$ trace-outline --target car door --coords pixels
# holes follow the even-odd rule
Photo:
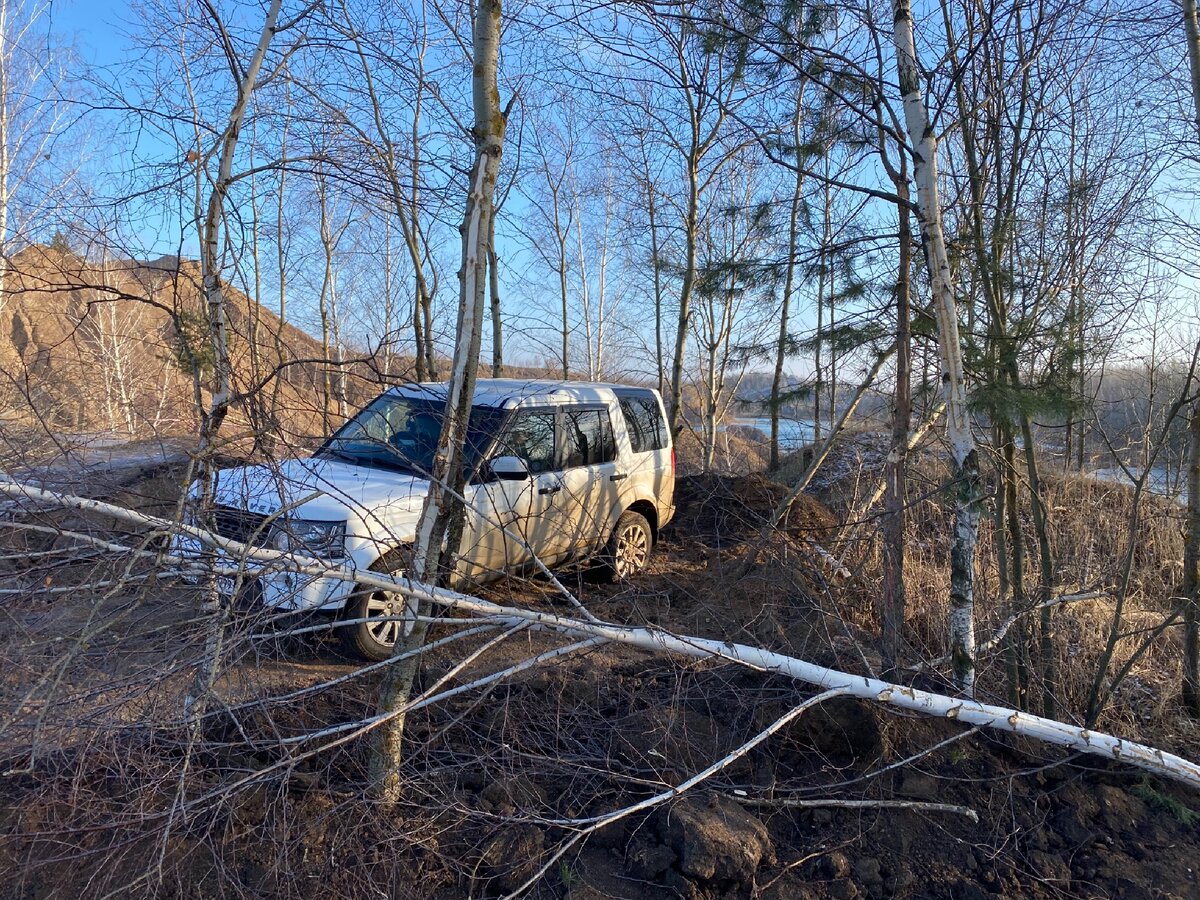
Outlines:
[[[559,491],[556,467],[555,415],[553,410],[518,412],[497,442],[490,456],[516,456],[525,462],[530,477],[519,480],[499,479],[484,472],[471,500],[473,526],[468,529],[469,539],[464,541],[462,555],[468,562],[468,571],[478,580],[517,569],[528,563],[535,552],[541,558],[545,552],[548,531],[547,512]]]
[[[615,441],[610,412],[604,404],[565,407],[560,417],[562,451],[562,500],[559,505],[557,533],[562,555],[576,555],[588,552],[607,540],[610,527],[611,508],[622,475],[618,470]]]

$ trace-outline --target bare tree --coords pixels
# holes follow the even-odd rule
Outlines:
[[[344,418],[346,414],[341,323],[337,302],[337,274],[335,260],[340,242],[351,223],[349,215],[336,225],[332,220],[327,175],[319,169],[314,175],[319,213],[319,236],[323,254],[323,270],[318,303],[324,359],[322,378],[323,408],[323,430],[328,434],[331,430],[331,404],[336,399],[338,416]]]
[[[213,474],[211,459],[221,426],[228,414],[233,397],[232,377],[225,292],[221,276],[222,267],[221,228],[224,219],[226,198],[234,179],[233,167],[245,116],[271,41],[281,29],[278,23],[282,0],[272,0],[266,12],[262,29],[250,59],[244,67],[223,23],[211,8],[212,23],[220,36],[236,85],[236,96],[215,154],[218,162],[201,228],[200,256],[203,294],[207,314],[208,336],[213,352],[213,381],[210,404],[202,413],[197,451],[200,467],[197,474],[201,484],[201,512],[206,515],[212,504]],[[221,603],[214,579],[210,579],[204,610],[212,622],[205,654],[187,701],[189,715],[198,723],[216,678],[223,644],[228,605]]]
[[[368,47],[355,25],[348,6],[342,1],[342,26],[353,46],[361,79],[358,83],[364,92],[371,116],[370,131],[353,123],[348,116],[341,115],[369,149],[387,188],[413,272],[415,295],[412,324],[414,333],[416,376],[418,382],[437,378],[437,370],[432,337],[433,307],[436,279],[427,251],[428,239],[422,209],[422,137],[424,104],[429,90],[425,69],[428,35],[425,4],[420,5],[420,20],[413,53],[415,68],[412,80],[413,95],[407,150],[407,165],[389,126],[390,118],[377,86],[372,59],[392,60],[387,48]],[[326,109],[337,109],[337,101],[331,98],[322,102]]]
[[[62,52],[37,33],[46,26],[52,5],[42,0],[26,3],[0,0],[0,309],[5,304],[5,277],[13,250],[12,237],[31,240],[30,228],[44,225],[42,221],[64,197],[64,192],[79,174],[69,152],[65,152],[62,131],[70,113],[68,101],[70,95]]]
[[[751,348],[761,346],[765,331],[766,297],[774,286],[773,268],[760,263],[773,226],[767,204],[757,203],[755,162],[747,152],[741,165],[731,169],[711,193],[720,208],[719,212],[707,211],[701,233],[692,327],[699,352],[698,394],[703,448],[703,465],[705,473],[713,471],[718,434],[747,370]]]
[[[1189,418],[1190,454],[1188,463],[1186,536],[1183,591],[1184,599],[1183,697],[1185,706],[1192,715],[1200,717],[1200,398],[1192,402]],[[1197,138],[1200,139],[1200,26],[1198,22],[1196,0],[1183,0],[1182,6],[1191,79],[1191,91],[1194,107]]]
[[[922,97],[920,71],[915,52],[912,12],[909,0],[893,0],[894,44],[899,84],[904,103],[905,122],[914,161],[918,217],[932,285],[946,398],[947,433],[953,464],[955,521],[950,551],[951,573],[949,630],[954,680],[959,690],[968,695],[973,694],[975,675],[974,594],[974,568],[981,492],[977,453],[968,406],[956,297],[943,232],[937,170],[937,140]]]
[[[109,298],[108,291],[114,288],[107,250],[102,249],[98,267],[100,271],[100,288],[93,291],[94,297],[80,326],[79,332],[96,359],[99,379],[103,387],[103,400],[109,427],[115,434],[121,431],[131,437],[136,433],[136,414],[134,402],[134,387],[132,351],[142,338],[141,322],[145,308],[142,304],[116,301]]]
[[[535,126],[532,141],[536,153],[539,182],[535,200],[537,233],[528,235],[536,254],[554,275],[558,294],[560,320],[559,362],[564,380],[570,377],[570,350],[571,312],[569,277],[571,266],[568,244],[580,214],[576,195],[571,191],[578,137],[573,116],[568,116],[561,127],[549,124],[545,127]]]
[[[463,531],[464,510],[461,499],[466,476],[462,456],[477,372],[487,288],[486,278],[494,196],[503,147],[508,112],[500,107],[497,73],[501,34],[501,0],[482,0],[476,10],[473,31],[473,70],[472,83],[476,161],[470,175],[470,186],[462,228],[463,244],[457,341],[447,390],[447,404],[429,489],[418,526],[412,570],[426,583],[445,583],[453,570]],[[419,658],[411,655],[389,668],[379,691],[379,711],[392,716],[378,729],[371,752],[371,789],[384,803],[395,804],[401,797],[400,768],[405,717],[402,710],[409,697]],[[430,602],[410,602],[410,615],[403,638],[396,641],[395,655],[400,656],[423,643],[427,632]]]

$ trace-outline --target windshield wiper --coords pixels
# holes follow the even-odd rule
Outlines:
[[[326,447],[319,450],[316,455],[323,457],[327,457],[336,458],[356,464],[360,464],[361,460],[358,456],[343,451]]]

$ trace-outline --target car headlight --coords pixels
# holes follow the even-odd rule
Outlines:
[[[325,521],[294,519],[286,519],[278,522],[273,525],[271,544],[280,551],[327,559],[341,558],[344,554],[346,525],[345,521]]]

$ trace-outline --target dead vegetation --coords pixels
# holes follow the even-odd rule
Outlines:
[[[0,848],[12,896],[312,896],[499,896],[524,888],[539,897],[888,897],[1099,894],[1186,897],[1197,889],[1188,870],[1198,846],[1193,795],[1155,779],[943,722],[897,718],[853,699],[829,700],[718,772],[681,800],[613,822],[574,843],[589,821],[683,782],[738,747],[808,695],[794,683],[723,664],[674,662],[617,647],[586,648],[412,712],[402,803],[390,816],[364,798],[366,743],[329,730],[360,722],[373,712],[378,675],[338,658],[326,628],[290,636],[287,630],[321,623],[240,615],[215,706],[194,743],[181,718],[181,702],[205,632],[188,588],[142,561],[81,551],[61,531],[112,532],[110,523],[42,511],[26,520],[52,529],[39,541],[8,545],[5,607]],[[606,619],[761,645],[857,672],[873,666],[873,536],[839,548],[839,512],[847,496],[801,497],[751,576],[739,580],[736,562],[787,489],[759,475],[681,477],[678,515],[648,573],[627,588],[594,584],[581,569],[566,579],[591,610]],[[1169,635],[1136,665],[1107,712],[1109,726],[1194,755],[1200,737],[1175,707]],[[1054,504],[1093,510],[1057,533],[1064,571],[1101,576],[1120,553],[1123,489],[1072,479],[1052,482]],[[417,688],[436,693],[523,662],[555,645],[526,630],[498,642],[494,631],[445,644],[428,655]],[[1134,625],[1160,612],[1171,585],[1171,508],[1151,501],[1151,551],[1139,556],[1127,614]],[[925,659],[940,656],[943,583],[931,550],[927,563],[915,566],[911,630]],[[1065,673],[1093,658],[1108,605],[1088,600],[1060,611]],[[132,505],[161,506],[178,490],[177,467],[142,472],[113,492]],[[559,604],[544,582],[510,579],[491,587],[494,597],[555,610]],[[912,507],[913,548],[932,541],[945,515],[935,491]],[[836,579],[810,542],[852,553],[852,580]],[[984,690],[1001,685],[1002,673],[989,659],[982,668]],[[434,643],[466,630],[451,620],[430,633]]]

